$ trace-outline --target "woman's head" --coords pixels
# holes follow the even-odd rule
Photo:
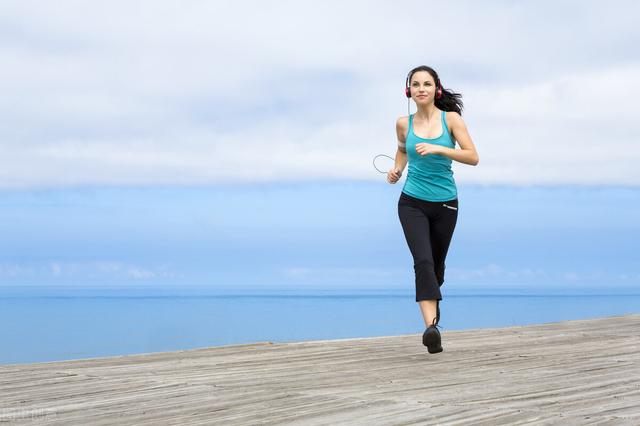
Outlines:
[[[416,104],[433,102],[437,108],[446,111],[454,111],[461,114],[463,108],[462,95],[443,88],[437,72],[432,68],[425,65],[421,65],[411,70],[407,76],[406,85],[406,95],[414,100]]]

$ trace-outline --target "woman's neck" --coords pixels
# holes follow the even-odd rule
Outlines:
[[[428,104],[430,105],[422,106],[418,106],[417,111],[414,116],[420,120],[425,120],[428,122],[434,115],[438,110],[435,104]]]

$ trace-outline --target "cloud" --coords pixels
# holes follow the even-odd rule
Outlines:
[[[545,269],[538,267],[517,267],[489,263],[476,267],[448,267],[446,271],[446,284],[455,288],[474,288],[479,285],[483,288],[488,285],[492,287],[519,287],[528,288],[532,286],[557,287],[585,286],[598,287],[604,284],[622,287],[635,285],[640,282],[640,274],[621,274],[617,271],[600,269],[587,269],[580,271],[549,268]],[[397,268],[355,267],[351,268],[331,267],[314,267],[292,266],[282,270],[282,275],[289,281],[298,284],[322,284],[328,286],[335,284],[347,283],[357,287],[368,287],[381,286],[387,288],[411,288],[414,277],[411,268]]]
[[[633,1],[604,5],[597,2],[461,2],[438,6],[436,17],[424,2],[256,2],[178,2],[165,0],[103,3],[7,1],[0,6],[1,61],[0,138],[0,188],[90,185],[137,185],[337,179],[380,180],[380,176],[370,165],[374,154],[395,152],[395,118],[407,112],[402,90],[407,69],[422,62],[436,66],[446,86],[463,93],[466,105],[465,118],[482,160],[478,167],[453,164],[459,182],[535,184],[539,183],[640,184],[635,165],[640,158],[639,133],[633,101],[640,92],[640,61],[634,51],[640,36],[634,21],[640,6]]]
[[[144,267],[126,262],[114,261],[60,261],[38,262],[8,263],[0,263],[0,279],[6,279],[10,282],[18,282],[35,279],[42,280],[50,279],[59,280],[84,280],[147,281],[160,280],[174,277],[178,274],[168,265],[162,264],[149,267]]]
[[[515,269],[502,266],[494,263],[475,268],[463,268],[453,267],[447,268],[446,274],[448,279],[455,281],[471,281],[499,279],[541,279],[548,280],[550,276],[548,272],[540,268],[527,267]]]
[[[367,267],[314,267],[292,266],[280,269],[280,275],[284,278],[280,281],[280,285],[292,284],[296,286],[313,285],[318,285],[324,288],[331,288],[335,287],[346,288],[398,288],[406,282],[397,278],[406,276],[407,270],[403,269]]]
[[[599,287],[604,283],[620,287],[636,285],[640,282],[640,274],[620,274],[618,270],[606,269],[595,269],[586,267],[579,271],[553,268],[544,269],[539,267],[514,267],[490,263],[475,268],[465,267],[467,268],[453,267],[447,268],[446,274],[447,282],[456,285],[480,284],[484,285],[489,284],[496,287],[509,286],[528,286],[532,285],[547,286],[590,286]]]

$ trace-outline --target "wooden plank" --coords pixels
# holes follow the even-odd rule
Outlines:
[[[442,332],[444,352],[430,355],[421,344],[421,334],[289,343],[262,342],[182,351],[68,361],[0,366],[0,424],[101,425],[295,424],[306,425],[351,424],[383,425],[403,424],[512,424],[516,423],[611,424],[640,424],[640,313],[624,316],[503,328]]]

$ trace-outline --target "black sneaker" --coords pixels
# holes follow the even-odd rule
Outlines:
[[[440,333],[438,329],[437,320],[436,316],[436,322],[429,326],[425,331],[422,339],[423,345],[427,347],[429,353],[438,353],[443,351],[441,344],[441,337]]]

